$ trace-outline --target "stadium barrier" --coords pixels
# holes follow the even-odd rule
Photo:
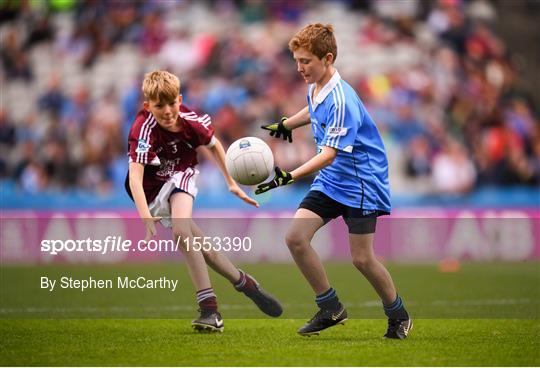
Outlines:
[[[194,249],[212,249],[225,252],[235,261],[251,263],[262,262],[293,262],[284,240],[293,212],[283,211],[247,213],[239,211],[207,210],[196,212],[196,222],[206,236],[177,242],[172,242],[170,230],[158,225],[158,235],[150,242],[144,242],[145,231],[141,221],[133,211],[29,211],[7,210],[1,213],[0,249],[2,264],[91,263],[144,262],[181,259],[179,246],[190,247]],[[479,261],[520,261],[540,258],[540,209],[441,209],[419,208],[397,210],[390,216],[381,217],[378,222],[375,240],[376,255],[384,260],[399,262],[429,262],[449,259]],[[325,226],[316,234],[312,244],[323,260],[350,260],[347,229],[341,218]]]

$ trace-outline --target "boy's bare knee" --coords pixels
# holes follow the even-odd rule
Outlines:
[[[216,258],[217,254],[215,251],[211,250],[209,251],[202,251],[204,258],[206,262],[211,264],[215,263]]]
[[[286,234],[285,240],[288,247],[291,251],[297,251],[309,246],[309,239],[307,239],[304,235],[297,231],[291,231]]]
[[[362,271],[367,269],[371,266],[374,261],[376,261],[373,257],[361,255],[355,255],[352,260],[353,264],[358,270]]]
[[[179,238],[182,243],[188,238],[192,238],[193,236],[190,230],[181,228],[174,228],[173,226],[173,236],[175,240],[175,241]]]

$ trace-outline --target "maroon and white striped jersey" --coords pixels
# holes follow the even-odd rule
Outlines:
[[[191,177],[198,171],[194,168],[198,164],[196,148],[202,145],[207,145],[212,142],[214,133],[210,118],[207,114],[200,116],[183,105],[180,105],[180,112],[177,122],[181,129],[179,132],[171,132],[164,129],[159,125],[152,114],[144,109],[139,111],[131,128],[128,141],[128,153],[130,162],[137,162],[145,165],[143,181],[143,187],[148,205],[152,202],[164,184],[174,176],[178,179],[180,173],[179,189],[187,191]],[[128,181],[126,183],[126,189],[131,198]],[[186,188],[181,187],[183,182]]]

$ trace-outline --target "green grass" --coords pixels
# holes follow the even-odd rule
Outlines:
[[[329,330],[317,337],[299,337],[294,330],[301,324],[302,320],[227,320],[224,334],[196,334],[190,329],[188,320],[2,320],[0,332],[1,360],[3,365],[115,366],[119,365],[140,366],[182,365],[195,366],[359,366],[363,365],[376,366],[442,366],[536,366],[540,364],[538,332],[540,325],[536,320],[416,320],[416,326],[407,341],[388,341],[380,338],[385,325],[385,320],[355,320]]]
[[[387,325],[375,293],[352,265],[341,263],[328,264],[327,270],[332,283],[347,307],[351,320],[316,337],[302,338],[295,332],[315,311],[312,292],[295,267],[289,264],[267,264],[245,265],[244,269],[257,276],[262,285],[282,301],[285,309],[283,317],[276,319],[265,318],[242,294],[236,292],[227,281],[212,273],[212,278],[225,322],[225,332],[221,334],[197,334],[192,331],[189,322],[196,315],[193,289],[189,282],[185,267],[179,264],[93,265],[2,266],[0,273],[0,365],[34,365],[115,366],[122,365],[257,366],[278,365],[347,366],[366,365],[375,366],[430,365],[477,366],[540,365],[540,270],[538,262],[513,263],[464,264],[458,273],[440,273],[435,265],[388,265],[391,273],[416,324],[407,341],[388,341],[381,339]],[[38,288],[40,276],[58,277],[62,276],[114,278],[119,275],[178,278],[180,287],[174,293],[162,290],[92,290],[82,293],[76,290],[62,290],[51,293]]]

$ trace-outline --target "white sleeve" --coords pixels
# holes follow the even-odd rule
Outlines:
[[[216,140],[215,136],[212,136],[212,137],[210,141],[205,147],[210,148],[214,147],[215,143],[216,145]]]

